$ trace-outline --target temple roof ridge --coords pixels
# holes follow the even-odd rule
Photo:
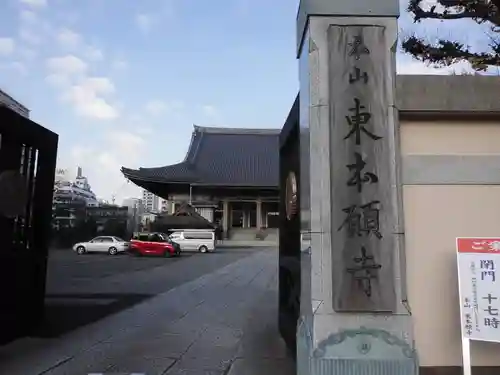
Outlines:
[[[263,128],[242,128],[208,127],[193,125],[193,129],[188,150],[182,162],[155,168],[140,168],[136,170],[122,168],[123,175],[137,184],[142,182],[177,183],[219,186],[239,186],[277,188],[279,184],[278,178],[279,170],[279,138],[281,129]]]
[[[246,135],[244,134],[253,135],[279,135],[281,130],[282,129],[276,128],[248,128],[226,127],[204,126],[193,124],[194,132],[203,133],[217,134],[238,135]]]

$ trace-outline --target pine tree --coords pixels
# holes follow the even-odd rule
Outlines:
[[[423,62],[443,66],[448,66],[463,61],[469,62],[475,71],[485,71],[492,66],[500,66],[500,38],[495,39],[495,34],[500,35],[500,0],[438,0],[439,4],[429,7],[425,7],[426,0],[409,0],[408,11],[413,14],[413,18],[415,23],[430,19],[446,21],[459,20],[471,20],[480,25],[484,25],[490,29],[493,36],[489,44],[490,48],[484,51],[474,51],[468,46],[456,41],[440,39],[434,44],[426,42],[424,38],[414,35],[405,39],[402,44],[403,50]]]

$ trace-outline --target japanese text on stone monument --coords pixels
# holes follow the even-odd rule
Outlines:
[[[393,232],[396,211],[391,193],[391,186],[394,174],[392,170],[394,157],[388,143],[394,141],[394,135],[387,125],[389,103],[387,98],[388,70],[387,52],[385,42],[385,28],[376,26],[342,26],[332,25],[328,32],[330,55],[329,61],[331,113],[330,143],[332,152],[332,163],[334,170],[332,185],[332,228],[333,306],[336,311],[359,311],[364,312],[395,311],[395,296],[393,254],[396,249],[396,243]]]

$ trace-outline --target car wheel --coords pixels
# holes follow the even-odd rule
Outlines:
[[[202,253],[206,253],[208,250],[209,249],[205,246],[200,246],[199,248],[199,252]]]
[[[167,249],[164,253],[163,255],[164,257],[168,257],[168,258],[172,256],[171,252]]]
[[[115,255],[119,252],[118,251],[115,247],[110,247],[108,251],[108,254],[111,255]]]
[[[86,251],[85,247],[81,246],[80,246],[76,249],[77,253],[77,254],[82,255],[86,253]]]

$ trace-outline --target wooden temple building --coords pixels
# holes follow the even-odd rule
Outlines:
[[[280,129],[243,129],[194,126],[190,145],[184,160],[179,163],[162,167],[131,169],[122,166],[122,174],[135,184],[164,199],[171,201],[177,206],[187,202],[209,221],[221,227],[225,238],[242,239],[254,238],[258,232],[277,238],[277,229],[279,225],[279,141]]]

